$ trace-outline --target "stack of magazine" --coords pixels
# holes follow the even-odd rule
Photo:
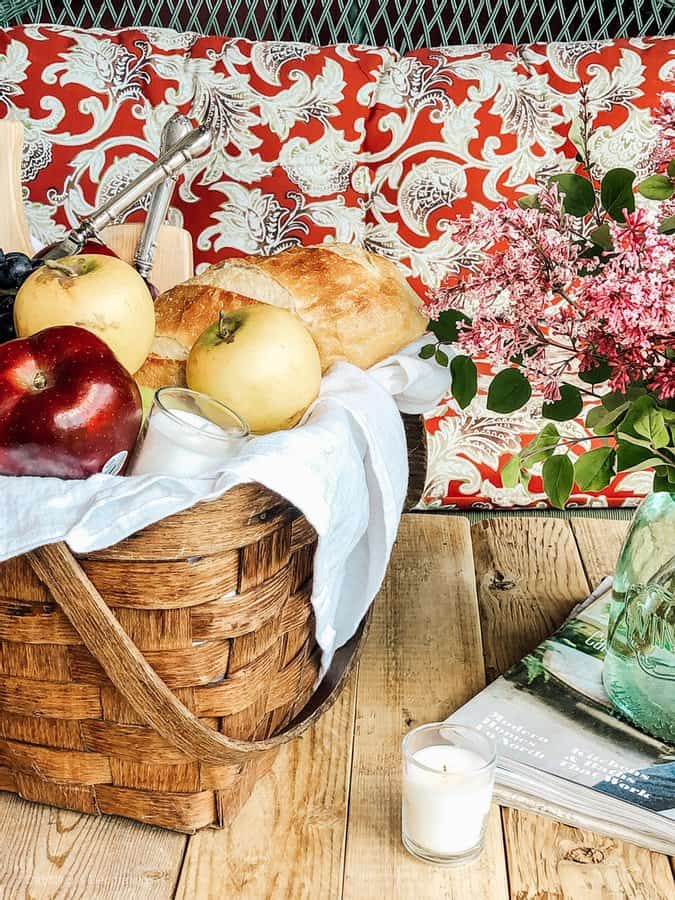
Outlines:
[[[675,853],[675,748],[636,729],[616,713],[603,688],[601,677],[606,644],[610,591],[606,590],[579,607],[564,625],[552,636],[450,717],[449,721],[476,727],[496,741],[498,756],[495,796],[504,805],[547,815],[572,826],[587,828],[671,855]]]

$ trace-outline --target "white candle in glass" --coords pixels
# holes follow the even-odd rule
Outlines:
[[[472,730],[444,724],[421,727],[408,735],[404,744],[404,756],[402,798],[402,820],[404,845],[414,854],[431,862],[446,863],[473,858],[481,849],[485,823],[492,799],[494,775],[494,753],[490,741]],[[442,744],[439,735],[446,739]]]
[[[188,478],[216,471],[222,463],[237,453],[248,433],[246,425],[235,413],[213,399],[185,389],[161,389],[156,396],[142,441],[136,452],[130,468],[130,475],[165,474]]]

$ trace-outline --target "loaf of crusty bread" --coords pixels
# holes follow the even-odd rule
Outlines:
[[[333,243],[290,249],[270,257],[256,256],[224,260],[197,276],[161,295],[156,302],[157,329],[151,355],[136,376],[139,382],[153,387],[184,383],[185,361],[193,344],[205,328],[217,320],[220,311],[230,312],[252,303],[265,303],[289,309],[300,317],[316,342],[324,371],[338,360],[345,360],[365,369],[405,346],[424,332],[427,320],[419,310],[419,298],[392,262],[352,245]]]

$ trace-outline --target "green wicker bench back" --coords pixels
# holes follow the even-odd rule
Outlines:
[[[588,0],[579,3],[566,0],[376,0],[353,0],[339,3],[328,0],[292,0],[285,2],[238,0],[229,3],[218,0],[136,0],[0,0],[0,25],[41,22],[113,29],[140,25],[264,39],[309,41],[317,43],[352,42],[391,46],[403,51],[420,47],[474,43],[588,40],[631,36],[667,34],[675,32],[675,0]]]

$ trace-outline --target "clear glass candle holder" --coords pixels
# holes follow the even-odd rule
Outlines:
[[[402,794],[402,841],[407,850],[419,859],[438,865],[459,865],[476,858],[482,851],[487,818],[492,800],[496,761],[496,748],[492,741],[483,734],[469,727],[445,723],[434,723],[418,727],[407,734],[402,743],[403,771]]]
[[[184,388],[162,388],[156,392],[150,412],[136,447],[129,471],[130,475],[163,474],[187,478],[196,477],[215,472],[222,464],[239,453],[249,434],[248,426],[240,416],[223,404],[206,395]]]

